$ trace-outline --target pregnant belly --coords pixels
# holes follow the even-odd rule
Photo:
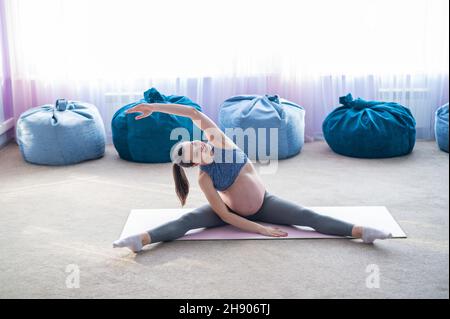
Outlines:
[[[233,184],[227,189],[219,193],[222,199],[228,207],[240,215],[245,216],[251,215],[257,212],[262,205],[264,198],[265,188],[262,182],[250,161],[242,169],[239,175]]]

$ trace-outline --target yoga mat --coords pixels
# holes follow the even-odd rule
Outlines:
[[[359,225],[365,225],[377,228],[381,228],[391,232],[394,238],[406,238],[406,235],[385,206],[353,206],[351,207],[308,207],[321,214],[326,215]],[[201,228],[189,231],[182,237],[176,240],[225,240],[248,239],[304,239],[327,238],[346,238],[321,234],[308,227],[276,225],[255,221],[261,224],[275,226],[289,233],[287,237],[269,237],[253,233],[248,233],[230,225],[222,226],[211,228]],[[193,209],[135,209],[130,212],[127,220],[121,235],[122,238],[149,230],[164,223],[178,218]]]

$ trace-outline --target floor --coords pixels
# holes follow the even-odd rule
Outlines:
[[[120,234],[130,209],[179,207],[173,188],[170,164],[138,164],[121,160],[112,146],[108,146],[105,158],[65,167],[48,167],[29,164],[22,160],[16,144],[12,142],[0,150],[0,298],[298,298],[449,298],[449,155],[438,150],[434,142],[420,140],[411,155],[401,158],[378,160],[353,159],[334,154],[324,142],[307,143],[299,156],[279,162],[276,175],[262,175],[269,191],[307,206],[348,206],[385,205],[408,234],[408,239],[396,239],[368,245],[347,239],[172,242],[152,245],[138,255],[119,249],[112,249],[111,244]],[[186,207],[194,207],[205,202],[198,186],[194,184]],[[195,184],[196,168],[187,173]]]

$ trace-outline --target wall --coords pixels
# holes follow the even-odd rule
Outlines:
[[[0,148],[2,148],[8,141],[8,137],[7,139],[8,132],[5,133],[0,135]],[[1,96],[1,90],[0,93],[0,125],[4,122],[5,118],[4,119],[3,104]]]

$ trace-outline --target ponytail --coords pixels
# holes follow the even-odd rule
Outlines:
[[[183,169],[179,164],[175,163],[173,165],[173,176],[175,184],[175,187],[176,193],[183,207],[185,205],[186,199],[189,193],[189,182]]]

